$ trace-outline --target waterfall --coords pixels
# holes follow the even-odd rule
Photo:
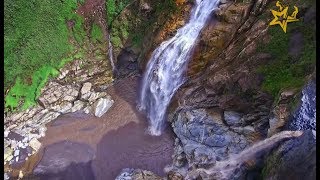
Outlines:
[[[316,130],[316,85],[315,81],[310,81],[302,91],[301,105],[294,114],[292,119],[291,120],[289,125],[289,129],[296,130]]]
[[[109,48],[108,46],[108,52],[110,61],[112,68],[113,73],[115,71],[115,67],[113,57],[113,47],[111,41],[111,35],[110,37],[111,32],[109,32],[108,39],[108,44]]]
[[[175,36],[168,40],[163,42],[153,53],[149,61],[142,80],[142,87],[138,106],[139,110],[145,110],[150,121],[149,132],[152,135],[160,135],[164,125],[166,111],[171,99],[176,91],[185,81],[183,74],[186,70],[188,62],[192,53],[193,48],[202,29],[209,18],[212,11],[218,7],[219,0],[196,0],[195,5],[192,10],[190,19],[188,23],[178,30]]]

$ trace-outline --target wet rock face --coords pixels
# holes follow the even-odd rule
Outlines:
[[[211,165],[218,161],[223,160],[227,158],[229,154],[237,153],[244,149],[248,144],[248,143],[245,137],[236,133],[229,129],[226,125],[211,117],[207,114],[205,109],[198,109],[179,113],[177,120],[172,124],[175,133],[181,142],[181,147],[190,166],[194,165],[201,166]],[[177,162],[180,160],[176,158]]]
[[[150,171],[145,170],[135,169],[125,168],[127,169],[123,169],[119,175],[117,176],[115,180],[162,180],[162,178]]]
[[[273,109],[272,109],[270,117],[269,122],[268,136],[271,136],[276,133],[281,131],[287,123],[290,115],[290,108],[289,104],[291,100],[292,101],[294,96],[296,93],[295,91],[291,90],[285,90],[287,91],[283,91],[280,95],[279,101],[278,101]]]
[[[265,179],[289,179],[296,180],[303,179],[307,180],[316,179],[316,141],[311,130],[309,130],[304,132],[304,133],[301,137],[287,141],[281,145],[270,154],[267,158],[265,163],[265,167],[263,171],[263,175]]]
[[[116,67],[116,73],[115,73],[117,78],[121,78],[130,75],[130,74],[138,71],[138,64],[137,59],[138,57],[134,53],[127,50],[122,50],[117,58]]]

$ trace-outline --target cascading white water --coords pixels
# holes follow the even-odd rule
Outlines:
[[[316,85],[315,81],[310,81],[303,90],[302,93],[301,105],[298,109],[294,114],[289,125],[289,128],[293,130],[316,130]]]
[[[190,19],[188,23],[177,31],[176,35],[170,39],[164,42],[154,51],[146,69],[143,79],[139,105],[139,110],[145,110],[150,121],[149,133],[153,135],[160,135],[163,128],[164,120],[166,111],[171,99],[176,91],[184,82],[183,74],[187,67],[188,62],[192,53],[193,48],[200,33],[209,18],[212,11],[218,7],[219,0],[196,0],[195,5],[192,10]]]
[[[108,46],[108,52],[110,61],[112,68],[113,73],[115,71],[115,67],[113,57],[113,46],[112,46],[110,33],[109,31],[108,40],[108,44],[109,48]]]

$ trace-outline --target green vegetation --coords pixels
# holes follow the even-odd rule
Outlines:
[[[155,8],[154,12],[151,17],[147,20],[143,21],[135,26],[131,27],[129,30],[131,34],[133,45],[133,46],[137,47],[141,47],[143,40],[143,39],[150,29],[152,29],[157,22],[161,22],[163,20],[159,20],[159,17],[163,16],[161,17],[167,18],[172,14],[177,12],[178,8],[174,0],[162,0],[164,1],[159,1],[153,2]],[[161,24],[157,24],[160,25],[161,27]]]
[[[151,3],[154,8],[153,12],[148,18],[142,19],[143,16],[139,11],[138,14],[133,14],[129,17],[119,19],[117,18],[123,10],[129,3],[133,2],[133,0],[107,0],[106,6],[107,12],[108,17],[107,17],[109,29],[111,33],[111,41],[114,46],[121,48],[122,46],[122,40],[130,38],[132,40],[134,47],[141,47],[143,39],[148,32],[159,20],[158,18],[162,15],[168,15],[175,12],[177,9],[177,7],[174,0],[152,1]],[[165,16],[166,19],[169,16]]]
[[[22,109],[25,109],[36,104],[35,99],[40,95],[41,89],[45,84],[50,76],[54,76],[58,74],[57,70],[49,66],[42,66],[41,68],[34,73],[32,77],[32,81],[31,85],[29,85],[23,82],[20,77],[18,77],[15,84],[10,90],[9,94],[8,94],[5,99],[7,108],[8,107],[12,107],[10,108],[18,107],[21,98],[25,99],[23,104]]]
[[[279,168],[279,164],[281,163],[280,159],[277,154],[273,152],[270,156],[269,155],[265,161],[265,164],[261,172],[261,176],[263,180],[264,179],[268,178],[268,176],[273,174],[275,172],[272,172],[272,171],[277,168],[273,168],[275,167]]]
[[[6,107],[8,107],[12,110],[20,105],[22,109],[26,109],[36,104],[36,100],[40,95],[42,87],[43,88],[50,77],[54,77],[58,75],[59,71],[53,67],[52,67],[48,65],[45,65],[41,67],[41,68],[34,72],[32,76],[32,80],[31,84],[27,84],[23,82],[23,80],[19,77],[18,76],[16,82],[14,85],[10,90],[6,97],[5,96]],[[60,62],[60,63],[57,67],[58,69],[63,67],[65,64],[73,60],[74,59],[78,59],[83,57],[83,53],[81,51],[76,54],[67,58],[63,58]],[[22,99],[23,103],[19,104]]]
[[[111,43],[116,47],[122,48],[122,45],[121,39],[127,39],[129,35],[129,23],[127,19],[122,19],[121,23],[119,20],[114,20],[114,22],[111,28]]]
[[[99,25],[93,24],[91,31],[91,37],[94,42],[98,41],[102,41],[103,37],[103,33],[101,27],[97,26]]]
[[[39,96],[41,88],[45,85],[49,77],[57,75],[57,69],[70,59],[63,59],[76,49],[68,41],[70,37],[74,36],[78,43],[82,43],[86,35],[83,29],[83,18],[79,16],[75,13],[78,3],[83,3],[84,1],[71,0],[67,1],[45,0],[33,0],[29,1],[15,0],[4,0],[4,36],[5,44],[4,50],[5,58],[4,62],[5,68],[5,91],[10,90],[5,99],[5,106],[13,109],[17,107],[20,101],[24,102],[22,108],[27,108],[34,104],[37,97]],[[68,20],[73,20],[75,23],[72,32],[68,30],[67,23]]]
[[[106,0],[107,21],[109,29],[110,34],[111,32],[111,42],[115,48],[116,47],[121,48],[122,44],[121,39],[127,39],[129,35],[128,30],[128,21],[125,19],[120,21],[116,19],[117,17],[123,10],[132,0]]]
[[[83,45],[86,38],[86,34],[87,35],[85,31],[84,30],[84,26],[83,28],[84,21],[83,17],[79,16],[74,13],[73,12],[73,17],[70,17],[70,19],[76,22],[74,26],[73,25],[72,34],[74,36],[72,36],[77,42],[79,46],[82,46]]]
[[[176,4],[174,0],[164,0],[156,2],[156,7],[155,5],[156,9],[155,7],[156,16],[157,16],[165,12],[166,13],[172,13],[176,11],[177,9],[177,8]]]
[[[106,0],[106,4],[107,18],[108,26],[110,27],[115,19],[122,11],[132,0]]]
[[[268,52],[273,56],[273,60],[268,64],[259,68],[258,71],[264,75],[265,79],[263,83],[262,88],[266,91],[277,97],[280,90],[287,88],[300,88],[304,85],[305,81],[305,76],[311,73],[315,67],[316,53],[316,46],[315,25],[310,23],[308,24],[304,22],[303,17],[297,22],[289,23],[288,26],[287,33],[284,33],[282,29],[278,26],[273,26],[269,28],[268,32],[271,38],[270,42],[264,46],[257,48],[262,52]],[[290,38],[294,32],[299,32],[303,34],[303,48],[301,53],[299,57],[293,57],[288,54],[289,48],[289,42]]]

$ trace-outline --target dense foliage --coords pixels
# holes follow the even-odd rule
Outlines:
[[[52,0],[4,0],[4,35],[5,45],[4,49],[5,57],[4,61],[5,69],[5,90],[11,88],[5,99],[6,107],[14,108],[18,106],[20,100],[24,100],[24,107],[26,108],[33,104],[39,94],[41,87],[43,87],[49,76],[57,74],[55,69],[59,68],[65,57],[69,57],[74,48],[69,42],[69,37],[72,35],[81,43],[85,33],[82,27],[83,19],[74,12],[78,4],[77,0],[60,1]],[[73,33],[67,28],[67,20],[74,20],[75,23]]]
[[[106,0],[107,19],[108,25],[110,27],[114,20],[122,11],[125,7],[125,6],[129,4],[131,0]]]

